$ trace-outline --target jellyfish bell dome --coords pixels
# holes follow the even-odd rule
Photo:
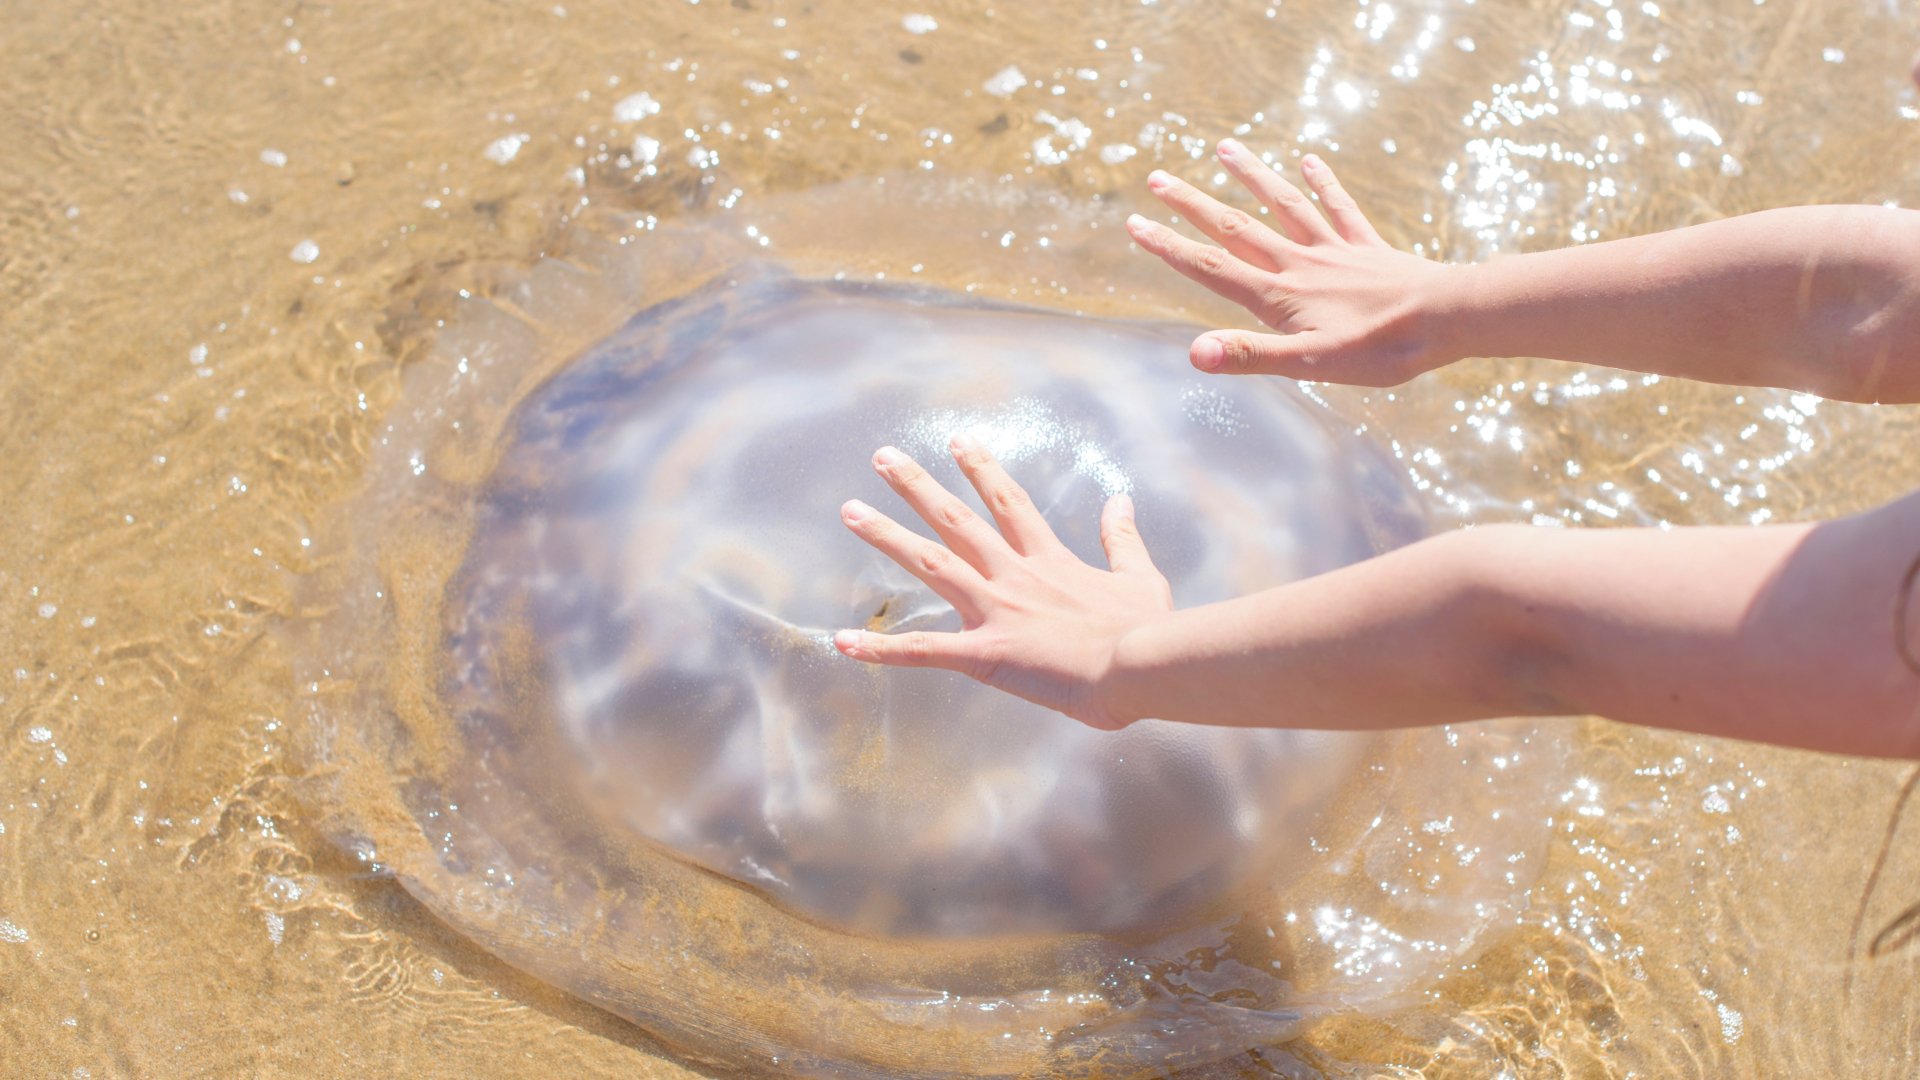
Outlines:
[[[1120,234],[1106,209],[945,190],[899,197],[864,189],[799,197],[770,228],[797,253],[775,260],[714,224],[583,223],[556,256],[486,282],[403,372],[359,491],[316,527],[318,558],[301,591],[310,613],[288,629],[308,710],[297,732],[304,794],[325,834],[482,949],[639,1025],[688,1060],[715,1067],[843,1076],[1154,1074],[1285,1040],[1318,1014],[1380,1007],[1419,987],[1524,910],[1545,837],[1541,799],[1560,767],[1556,740],[1532,723],[1373,734],[1210,728],[1148,721],[1101,732],[947,672],[862,666],[832,650],[835,629],[957,629],[949,607],[842,527],[836,508],[856,496],[914,523],[870,470],[873,449],[894,443],[965,494],[945,447],[961,431],[994,448],[1071,550],[1099,566],[1098,509],[1112,492],[1132,494],[1141,531],[1182,607],[1224,599],[1337,567],[1419,537],[1427,527],[1391,455],[1310,394],[1278,380],[1203,377],[1184,362],[1192,324],[1119,318],[1162,280],[1082,254]],[[942,213],[993,225],[924,259],[926,285],[838,271],[914,243]],[[973,281],[1045,282],[1055,259],[1106,285],[1079,312],[970,294]],[[1052,241],[1003,247],[1009,234]]]
[[[1321,808],[1361,758],[1361,735],[1145,723],[1106,733],[945,671],[870,668],[839,656],[828,640],[837,627],[958,630],[958,617],[923,585],[838,526],[838,503],[877,487],[867,463],[874,446],[894,442],[966,491],[944,448],[965,430],[999,453],[1077,554],[1097,562],[1099,504],[1118,490],[1134,493],[1143,531],[1182,604],[1204,603],[1341,565],[1412,537],[1419,519],[1367,444],[1339,436],[1296,394],[1273,382],[1205,379],[1181,362],[1187,329],[1099,322],[995,305],[960,305],[937,293],[807,282],[764,270],[709,298],[630,322],[520,403],[500,465],[481,504],[475,545],[450,594],[453,708],[477,724],[499,708],[506,638],[528,641],[594,813],[809,917],[854,931],[911,936],[1141,931],[1196,912],[1254,874],[1279,874],[1302,851]]]

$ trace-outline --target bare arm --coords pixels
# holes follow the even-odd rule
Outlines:
[[[1868,206],[1805,206],[1766,211],[1663,233],[1494,260],[1461,270],[1452,314],[1440,317],[1443,355],[1537,355],[1730,384],[1784,387],[1852,401],[1920,402],[1920,211]]]
[[[1087,566],[1064,549],[1012,479],[978,446],[958,445],[954,453],[1000,527],[982,521],[898,451],[882,451],[875,466],[946,542],[945,548],[911,533],[862,503],[842,509],[849,527],[927,582],[963,614],[962,632],[890,635],[845,630],[835,640],[845,654],[867,662],[951,669],[1104,728],[1148,717],[1205,724],[1336,729],[1399,727],[1516,715],[1597,714],[1632,723],[1854,754],[1920,758],[1920,677],[1901,657],[1894,628],[1904,573],[1920,551],[1920,494],[1857,517],[1821,524],[1741,528],[1578,530],[1496,527],[1446,534],[1340,570],[1230,601],[1177,611],[1122,498],[1109,504],[1101,524],[1111,570]]]
[[[1161,172],[1149,179],[1151,190],[1221,246],[1204,245],[1137,216],[1128,223],[1135,240],[1183,273],[1248,310],[1279,335],[1217,330],[1194,342],[1193,362],[1203,369],[1387,386],[1469,355],[1526,355],[1589,362],[1715,382],[1790,388],[1855,401],[1920,401],[1920,211],[1864,206],[1800,207],[1763,212],[1653,235],[1552,251],[1500,257],[1475,266],[1444,266],[1393,249],[1380,238],[1325,164],[1310,156],[1303,176],[1328,213],[1324,220],[1304,194],[1231,139],[1220,147],[1221,162],[1272,211],[1272,228]]]
[[[1511,715],[1595,714],[1631,723],[1828,751],[1888,757],[1920,757],[1920,678],[1899,655],[1894,627],[1903,575],[1920,551],[1920,495],[1865,514],[1819,525],[1687,529],[1557,530],[1499,526],[1451,534],[1313,579],[1228,602],[1185,610],[1135,629],[1120,645],[1104,692],[1119,717],[1153,716],[1197,722],[1327,728],[1393,727]]]
[[[1675,530],[1558,530],[1498,527],[1448,534],[1351,567],[1240,599],[1174,612],[1124,502],[1109,504],[1102,526],[1112,570],[1092,568],[1065,553],[1013,482],[976,446],[955,452],[1007,538],[1002,542],[910,463],[878,462],[879,469],[950,545],[951,555],[856,503],[843,511],[849,526],[956,603],[966,628],[958,634],[843,632],[835,643],[856,660],[952,669],[1102,727],[1149,717],[1213,724],[1376,729],[1514,715],[1596,714],[1632,723],[1863,755],[1920,758],[1920,663],[1900,646],[1920,633],[1901,596],[1920,550],[1920,494],[1852,518],[1816,525]],[[1920,214],[1863,207],[1808,208],[1759,214],[1643,238],[1449,268],[1390,248],[1322,163],[1310,157],[1302,171],[1327,213],[1231,141],[1220,158],[1273,212],[1274,229],[1158,172],[1149,186],[1221,246],[1203,245],[1137,216],[1128,223],[1134,239],[1189,277],[1248,308],[1281,334],[1212,331],[1193,343],[1192,362],[1202,369],[1388,386],[1465,355],[1527,354],[1599,362],[1726,383],[1765,383],[1858,400],[1920,401]]]

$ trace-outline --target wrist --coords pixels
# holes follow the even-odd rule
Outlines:
[[[1093,699],[1095,716],[1087,721],[1093,726],[1109,730],[1117,730],[1141,719],[1158,718],[1155,696],[1150,692],[1167,677],[1167,645],[1178,637],[1168,633],[1168,625],[1177,613],[1168,611],[1167,615],[1133,627],[1116,641],[1108,665],[1094,688]]]
[[[1484,320],[1478,309],[1486,267],[1482,264],[1435,264],[1435,272],[1429,275],[1424,288],[1415,290],[1414,302],[1418,311],[1424,345],[1422,370],[1433,370],[1482,352],[1476,345],[1476,326]]]

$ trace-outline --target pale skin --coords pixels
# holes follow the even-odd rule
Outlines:
[[[1343,569],[1222,603],[1177,610],[1122,497],[1109,502],[1100,521],[1108,568],[1088,566],[1064,548],[1021,489],[984,448],[960,438],[951,451],[994,519],[990,524],[892,447],[875,454],[875,469],[936,532],[936,544],[856,500],[841,508],[847,527],[925,581],[963,616],[959,633],[842,631],[834,641],[846,656],[873,663],[950,669],[1105,729],[1150,718],[1206,724],[1334,729],[1389,728],[1513,716],[1597,715],[1648,726],[1877,757],[1920,758],[1920,663],[1901,649],[1920,640],[1920,613],[1908,617],[1903,588],[1920,552],[1920,493],[1847,519],[1749,528],[1555,530],[1497,525],[1444,534]],[[1466,356],[1546,356],[1721,383],[1785,387],[1853,401],[1920,402],[1920,212],[1861,205],[1773,210],[1643,237],[1449,267],[1391,248],[1322,160],[1306,157],[1301,191],[1231,139],[1219,147],[1220,164],[1268,209],[1259,218],[1231,208],[1168,174],[1153,173],[1148,188],[1212,244],[1136,216],[1127,224],[1134,241],[1201,285],[1243,306],[1273,333],[1215,330],[1195,340],[1189,359],[1200,371],[1389,386]]]

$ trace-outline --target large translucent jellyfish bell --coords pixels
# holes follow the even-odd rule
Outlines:
[[[327,530],[298,647],[313,709],[301,733],[313,805],[331,835],[486,950],[636,1022],[689,1058],[723,1068],[872,1076],[1133,1074],[1207,1061],[1284,1039],[1319,1013],[1380,1007],[1418,988],[1523,909],[1544,834],[1539,800],[1556,755],[1530,724],[1373,735],[1198,728],[1151,721],[1103,733],[944,672],[864,667],[831,650],[835,628],[953,628],[953,612],[838,523],[840,501],[861,496],[911,520],[870,471],[871,451],[901,445],[962,493],[944,447],[955,432],[973,433],[1001,456],[1072,550],[1098,563],[1098,506],[1113,491],[1132,493],[1143,533],[1183,606],[1221,599],[1339,566],[1419,536],[1423,522],[1388,455],[1301,391],[1275,380],[1201,377],[1183,359],[1193,326],[1122,321],[975,300],[942,289],[841,284],[742,256],[710,228],[647,231],[643,245],[574,236],[568,256],[504,278],[461,310],[407,374],[358,495]],[[858,193],[862,241],[884,249],[925,233],[931,211]],[[1055,236],[1043,258],[1070,259],[1073,209],[987,203],[962,208]],[[789,242],[845,234],[846,201],[820,196],[780,226]],[[987,255],[957,243],[927,276],[963,281]],[[1080,236],[1115,236],[1095,213]]]
[[[875,445],[894,442],[965,491],[945,449],[953,433],[972,432],[1013,469],[1075,552],[1098,561],[1097,515],[1106,495],[1133,492],[1144,533],[1182,603],[1208,602],[1348,563],[1413,535],[1417,521],[1366,443],[1333,437],[1326,423],[1278,384],[1205,379],[1178,361],[1183,333],[947,301],[939,296],[764,279],[734,284],[724,300],[630,324],[524,401],[481,511],[474,548],[448,599],[454,667],[449,703],[473,727],[500,709],[513,641],[526,641],[594,813],[819,921],[872,934],[942,936],[1151,929],[1218,899],[1252,874],[1278,874],[1299,857],[1324,804],[1361,760],[1358,736],[1146,723],[1108,734],[945,672],[872,669],[839,657],[827,640],[835,627],[958,629],[957,615],[914,578],[842,530],[835,509],[851,493],[878,498],[867,461]]]

